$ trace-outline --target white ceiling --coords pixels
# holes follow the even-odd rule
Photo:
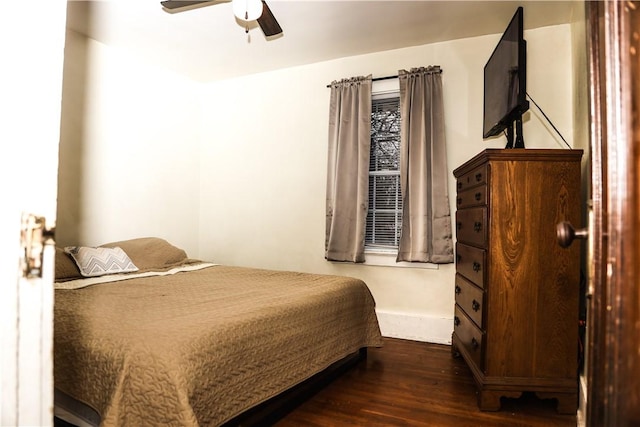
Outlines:
[[[97,1],[69,0],[68,27],[105,44],[128,50],[145,61],[170,69],[199,81],[210,81],[356,55],[448,40],[503,32],[517,7],[524,6],[525,29],[571,22],[576,19],[583,19],[582,1],[363,1],[307,1],[266,0],[284,32],[282,36],[267,41],[255,22],[247,35],[242,24],[233,15],[230,2],[226,1],[177,13],[169,13],[162,8],[159,0],[101,0]]]

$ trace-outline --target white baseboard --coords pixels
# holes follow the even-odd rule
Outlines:
[[[451,337],[453,330],[453,318],[432,317],[420,315],[377,310],[377,315],[382,335],[386,337],[390,337],[441,344],[451,344]]]

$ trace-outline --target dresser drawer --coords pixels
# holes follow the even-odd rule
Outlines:
[[[456,200],[457,208],[464,208],[469,207],[486,205],[486,200],[487,188],[486,184],[481,186],[464,191],[458,191]]]
[[[484,367],[482,363],[484,347],[483,349],[484,333],[474,325],[473,321],[468,317],[460,307],[456,305],[455,307],[454,324],[454,331],[457,336],[477,367],[484,372]]]
[[[463,309],[467,315],[471,318],[478,327],[482,330],[483,324],[484,292],[483,290],[474,285],[459,274],[456,274],[455,281],[455,300],[459,307]]]
[[[458,243],[456,243],[456,271],[464,276],[479,287],[484,288],[486,267],[486,250],[477,248]]]
[[[458,192],[480,185],[487,183],[487,171],[488,165],[484,164],[457,178],[456,188]]]
[[[486,247],[487,235],[487,211],[485,207],[478,207],[459,210],[456,211],[456,221],[457,241],[466,243],[483,248]]]

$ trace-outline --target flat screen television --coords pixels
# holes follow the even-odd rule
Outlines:
[[[483,139],[498,135],[506,130],[507,136],[507,148],[524,148],[524,141],[522,133],[522,114],[528,110],[529,104],[526,98],[526,42],[523,36],[523,8],[519,6],[484,68],[484,101],[483,124]],[[513,133],[514,123],[516,127],[516,141],[514,146],[514,137]]]

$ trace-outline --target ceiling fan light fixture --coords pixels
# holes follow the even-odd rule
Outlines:
[[[245,21],[254,21],[258,19],[262,15],[263,9],[263,5],[261,0],[232,0],[232,6],[234,15],[240,20]]]

